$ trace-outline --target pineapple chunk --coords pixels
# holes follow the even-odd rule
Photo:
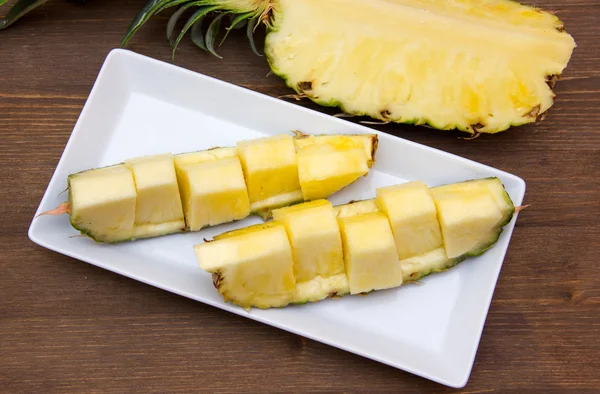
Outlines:
[[[366,213],[376,212],[380,210],[379,209],[375,200],[376,199],[369,199],[365,200],[357,201],[342,205],[334,207],[334,212],[337,217],[340,218]]]
[[[349,293],[348,280],[345,273],[334,275],[324,278],[325,277],[318,276],[308,281],[296,284],[296,291],[293,298],[295,304],[302,304],[310,302],[316,302],[328,297],[334,298],[336,297],[345,295]]]
[[[289,207],[273,210],[273,219],[285,226],[292,248],[294,264],[294,273],[297,284],[309,282],[316,282],[303,286],[298,293],[295,302],[304,302],[308,299],[313,300],[324,299],[332,293],[340,295],[348,293],[348,284],[345,277],[342,243],[339,228],[333,210],[332,204],[326,200],[318,200]],[[345,278],[338,278],[333,281],[327,281],[327,278],[341,274]],[[331,286],[337,284],[337,288]]]
[[[430,274],[444,271],[451,268],[462,260],[461,258],[450,259],[447,256],[444,248],[442,247],[421,255],[412,257],[407,259],[401,260],[401,264],[403,275],[403,282],[407,283],[408,282],[416,281]]]
[[[369,169],[366,156],[363,149],[359,148],[343,149],[341,150],[332,145],[322,145],[312,144],[299,149],[297,153],[298,157],[298,168],[300,184],[304,200],[314,200],[326,198],[352,183],[362,176],[368,173]]]
[[[356,148],[363,149],[364,153],[367,158],[367,164],[370,169],[375,162],[375,155],[378,144],[378,137],[376,134],[356,135],[308,135],[299,133],[299,135],[295,140],[296,149],[299,150],[304,147],[311,145],[329,145],[334,147],[339,150],[348,150]]]
[[[267,216],[272,209],[292,204],[303,200],[299,181],[297,160],[293,138],[287,134],[237,142],[238,152],[242,165],[247,187],[252,212]]]
[[[475,256],[481,254],[496,242],[502,230],[503,220],[503,215],[491,193],[486,190],[476,190],[468,192],[447,194],[438,193],[432,188],[432,192],[437,209],[439,221],[443,237],[445,250],[448,258],[461,258],[467,256]]]
[[[224,158],[204,161],[196,163],[178,165],[178,172],[179,184],[181,191],[187,228],[191,231],[197,231],[204,227],[217,225],[243,219],[250,215],[250,204],[240,160],[236,155]]]
[[[68,177],[70,207],[71,211],[70,220],[73,227],[86,234],[98,242],[112,243],[128,240],[134,238],[134,228],[136,208],[136,190],[133,175],[125,165],[121,164],[113,166],[81,172]]]
[[[125,165],[133,172],[137,193],[137,198],[135,218],[134,238],[145,238],[168,234],[182,231],[185,227],[183,212],[174,166],[173,157],[169,154],[142,157],[125,161]]]
[[[438,221],[436,208],[428,186],[420,180],[399,185],[377,188],[376,193],[376,201],[379,209],[387,215],[393,232],[400,260],[423,254],[443,246],[443,243]]]
[[[198,262],[201,268],[213,274],[213,283],[226,302],[230,301],[237,305],[247,308],[255,307],[259,308],[282,307],[292,302],[296,289],[293,267],[292,250],[283,224],[272,222],[268,226],[263,225],[238,233],[234,233],[227,237],[196,245],[195,250]]]
[[[403,279],[402,271],[392,232],[387,218],[382,212],[372,212],[338,219],[341,229],[345,263],[347,277],[351,294],[365,293],[374,290],[386,289],[401,286]]]
[[[459,194],[478,190],[489,191],[494,199],[498,207],[503,214],[503,219],[506,225],[511,220],[515,210],[514,204],[505,189],[499,178],[495,177],[478,179],[455,183],[439,186],[432,188],[432,192],[439,196],[449,194]]]

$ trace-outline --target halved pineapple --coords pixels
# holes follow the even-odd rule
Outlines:
[[[294,262],[294,272],[298,290],[293,302],[301,303],[309,301],[317,301],[333,295],[340,295],[347,294],[349,290],[345,272],[341,237],[339,228],[333,210],[332,204],[326,200],[318,200],[289,207],[273,210],[273,220],[284,224],[291,244]]]
[[[364,175],[368,173],[369,169],[363,148],[338,149],[331,145],[319,145],[315,144],[305,146],[299,149],[297,153],[298,162],[299,180],[304,200],[308,201],[326,198],[352,183]]]
[[[128,160],[124,163],[132,171],[135,182],[137,195],[135,221],[134,238],[146,238],[169,234],[182,231],[185,227],[185,223],[172,154],[163,154],[141,157]]]
[[[247,308],[256,307],[261,308],[282,307],[293,301],[296,288],[293,266],[292,251],[285,228],[281,223],[271,222],[265,225],[254,226],[239,232],[233,232],[229,236],[194,246],[198,262],[202,269],[212,273],[213,277],[213,283],[226,302],[230,301],[235,304]]]
[[[379,208],[389,218],[400,260],[423,254],[443,246],[442,238],[438,221],[436,208],[428,186],[421,181],[414,181],[403,184],[378,188],[376,192],[376,202]]]
[[[241,141],[237,143],[238,152],[243,168],[252,212],[264,215],[268,214],[270,210],[280,207],[303,201],[299,180],[297,159],[293,137],[289,135],[277,135],[269,137]]]
[[[197,231],[207,226],[212,226],[246,218],[250,215],[250,204],[240,160],[237,156],[231,156],[218,159],[210,159],[194,163],[189,161],[185,164],[178,164],[177,169],[179,185],[181,192],[187,227],[190,231]]]
[[[259,22],[264,22],[268,31],[265,40],[265,54],[273,72],[283,78],[288,86],[297,92],[297,97],[306,97],[323,106],[337,106],[350,115],[366,115],[384,122],[426,124],[439,129],[457,129],[472,133],[494,133],[541,119],[554,102],[553,85],[566,68],[576,44],[573,37],[566,32],[562,23],[554,14],[510,0],[233,0],[185,0],[168,2],[151,1],[132,23],[122,45],[126,43],[151,15],[169,6],[202,7],[188,23],[177,38],[177,44],[192,25],[197,37],[205,14],[240,14],[235,23],[248,18],[249,38]],[[214,53],[215,24],[211,24],[201,47]]]
[[[111,243],[134,238],[134,232],[136,209],[136,201],[137,197],[135,183],[132,173],[124,164],[112,166],[73,174],[68,177],[70,210],[70,219],[71,225],[82,233],[87,235],[98,242]]]
[[[338,219],[342,236],[346,274],[351,294],[367,293],[371,291],[391,288],[400,286],[403,281],[402,270],[392,232],[387,218],[382,212],[373,212],[346,217]]]

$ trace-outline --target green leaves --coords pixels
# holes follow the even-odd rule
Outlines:
[[[121,47],[125,47],[129,41],[133,36],[151,17],[168,8],[174,6],[179,5],[185,1],[179,0],[150,0],[141,10],[131,23],[121,44]]]
[[[11,25],[21,18],[24,15],[30,11],[49,0],[18,0],[9,11],[7,15],[2,19],[0,19],[0,30],[4,29]],[[4,4],[8,0],[0,0],[0,5]]]

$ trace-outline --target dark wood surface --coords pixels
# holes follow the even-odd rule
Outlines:
[[[227,392],[231,391],[442,392],[454,391],[413,375],[157,289],[38,247],[27,239],[28,227],[106,54],[119,44],[125,29],[144,1],[92,1],[82,6],[52,0],[0,35],[0,314],[0,392],[46,393],[55,392]],[[471,377],[463,392],[600,392],[600,138],[600,4],[597,0],[565,1],[538,0],[535,4],[557,11],[579,44],[563,79],[557,86],[557,102],[544,122],[469,141],[457,139],[459,134],[406,126],[378,127],[384,131],[515,173],[525,179],[528,185],[525,203],[534,204],[520,215],[496,289]],[[273,96],[290,93],[278,78],[269,75],[264,59],[253,55],[241,33],[236,32],[220,51],[226,60],[219,60],[196,49],[186,38],[176,58],[176,64]],[[133,40],[129,49],[167,61],[171,54],[163,36],[167,15],[153,19]],[[299,102],[328,113],[336,112]]]

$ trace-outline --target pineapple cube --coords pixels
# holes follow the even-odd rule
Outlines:
[[[436,207],[427,185],[420,181],[415,181],[399,185],[377,188],[376,193],[376,201],[379,208],[388,217],[394,236],[399,258],[401,260],[426,253],[441,247],[443,243],[438,221]]]
[[[72,226],[99,242],[113,243],[132,239],[134,235],[134,229],[136,206],[136,190],[133,175],[123,164],[82,172],[68,176],[69,196],[71,210],[70,219]]]
[[[374,290],[386,289],[401,286],[403,279],[402,270],[390,225],[386,216],[380,212],[371,212],[342,218],[338,218],[342,235],[346,272],[351,294],[365,293]]]
[[[285,226],[292,248],[294,263],[294,273],[298,284],[315,280],[315,284],[306,285],[314,291],[304,291],[299,293],[300,298],[294,301],[303,302],[307,299],[313,300],[326,298],[330,293],[342,294],[348,292],[348,286],[346,281],[341,238],[338,224],[334,214],[332,204],[326,200],[318,200],[289,207],[277,209],[272,212],[274,220],[281,223]],[[327,278],[340,275],[344,276],[333,281],[322,281]],[[331,288],[330,285],[338,285],[338,288]]]
[[[433,193],[446,252],[448,259],[480,254],[484,251],[498,239],[500,233],[503,216],[494,198],[488,190],[475,190],[470,192],[456,193]]]
[[[151,237],[183,231],[185,224],[179,191],[174,166],[173,157],[169,154],[142,157],[128,160],[124,164],[133,172],[137,193],[137,198],[135,218],[134,238],[142,238]]]
[[[243,168],[252,212],[260,213],[267,212],[273,209],[292,204],[303,200],[299,182],[297,160],[293,138],[288,135],[279,135],[277,136],[267,137],[237,142],[238,152]]]
[[[313,200],[325,198],[335,193],[358,179],[362,176],[368,173],[369,169],[366,156],[363,149],[358,148],[344,149],[337,149],[332,145],[321,145],[313,144],[299,149],[297,153],[298,157],[298,168],[300,184],[304,200]]]
[[[204,161],[196,163],[178,165],[177,171],[184,209],[187,228],[192,231],[197,231],[204,227],[217,225],[243,219],[250,215],[250,204],[240,160],[236,155],[223,158]]]
[[[376,134],[354,135],[304,135],[302,134],[295,139],[296,150],[297,150],[310,145],[328,145],[333,146],[340,150],[346,150],[356,148],[362,149],[367,159],[367,164],[370,169],[375,162],[375,155],[378,144],[378,137]]]
[[[213,274],[213,283],[225,300],[246,308],[256,307],[260,308],[281,307],[291,303],[296,289],[293,267],[292,250],[284,227],[281,223],[271,222],[266,225],[254,226],[238,233],[232,232],[229,236],[194,246],[198,262],[201,268]]]

